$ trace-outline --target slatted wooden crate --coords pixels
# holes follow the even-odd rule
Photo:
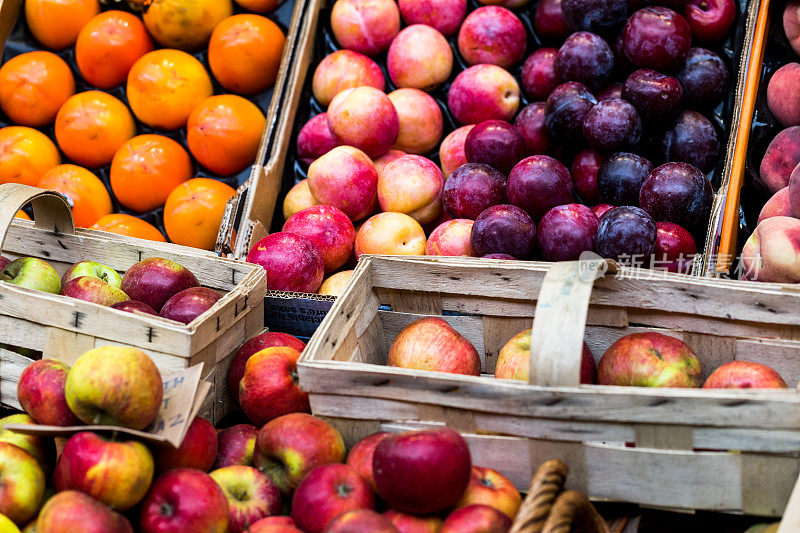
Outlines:
[[[266,272],[259,266],[220,258],[212,253],[191,248],[130,238],[97,231],[74,228],[69,208],[64,197],[55,193],[17,184],[0,184],[0,229],[3,233],[2,254],[11,258],[30,256],[46,260],[61,274],[74,263],[84,260],[93,260],[122,272],[137,262],[149,257],[161,257],[175,261],[189,269],[202,285],[225,294],[212,308],[188,325],[148,315],[127,313],[89,302],[27,289],[0,281],[0,344],[21,347],[71,363],[87,350],[101,345],[129,345],[145,351],[163,372],[204,363],[204,378],[215,386],[209,397],[214,399],[202,412],[214,420],[220,418],[227,409],[225,377],[233,352],[246,340],[260,332],[263,327],[263,298],[267,291]],[[7,381],[19,375],[19,359],[0,357],[0,374],[4,403],[10,403],[9,394],[14,384]],[[33,206],[34,222],[12,219],[17,210],[30,202]]]
[[[795,287],[662,275],[655,279],[636,279],[636,271],[621,269],[617,275],[587,281],[578,263],[546,264],[455,259],[407,259],[375,256],[363,258],[344,294],[338,300],[310,342],[299,363],[300,383],[310,394],[313,413],[331,418],[352,440],[386,422],[415,425],[441,422],[461,431],[470,443],[476,463],[498,469],[524,490],[541,461],[558,457],[571,466],[569,486],[599,500],[616,500],[660,507],[780,516],[798,475],[800,448],[800,395],[797,390],[690,390],[578,385],[580,346],[584,336],[597,359],[620,336],[642,331],[657,331],[683,339],[698,354],[706,375],[725,362],[742,359],[770,364],[794,387],[800,377],[800,294]],[[411,321],[430,315],[442,316],[482,353],[484,376],[477,377],[386,367],[388,349],[397,333]],[[492,378],[499,349],[516,333],[529,327],[536,313],[532,362],[536,384]]]

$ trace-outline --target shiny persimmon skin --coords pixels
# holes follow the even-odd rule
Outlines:
[[[233,14],[233,7],[232,0],[153,0],[143,15],[143,20],[146,27],[155,40],[164,47],[190,51],[198,50],[206,46],[213,30],[220,21]]]
[[[110,196],[101,180],[86,168],[70,164],[64,164],[54,167],[45,173],[38,185],[39,188],[60,192],[68,198],[72,206],[72,214],[76,227],[91,227],[99,218],[112,212],[112,204]]]
[[[260,92],[275,84],[285,43],[285,36],[279,26],[266,17],[252,14],[240,14],[225,19],[216,26],[209,42],[208,54],[210,69],[219,83],[228,90],[237,94],[250,95]]]
[[[169,239],[174,243],[209,250],[214,249],[219,228],[227,200],[236,193],[233,188],[219,181],[206,178],[194,178],[178,186],[168,197],[164,210],[164,223]]]
[[[83,26],[100,12],[100,5],[98,0],[25,0],[25,16],[27,24],[33,35],[41,44],[50,49],[57,50],[63,49],[74,45]]]
[[[258,107],[250,101],[236,95],[219,95],[207,99],[192,112],[187,124],[187,144],[194,157],[204,166],[216,174],[231,175],[241,171],[253,163],[257,154],[265,124],[265,117]]]
[[[157,228],[145,221],[130,215],[119,213],[105,215],[96,221],[90,228],[93,229],[121,235],[160,242],[166,242],[165,237]]]
[[[13,126],[0,129],[0,183],[18,183],[32,186],[36,186],[47,171],[61,163],[61,156],[55,144],[45,135],[37,130],[22,126]]]
[[[127,85],[127,95],[130,106],[137,118],[151,127],[167,130],[174,130],[184,126],[193,109],[204,100],[213,94],[212,82],[202,63],[188,53],[177,50],[161,49],[145,54],[135,63],[128,74]]]
[[[75,80],[67,63],[55,54],[45,51],[34,51],[21,54],[11,59],[0,67],[0,108],[15,123],[23,126],[40,127],[52,124],[60,107],[75,91]]]
[[[125,104],[110,94],[99,91],[86,91],[70,97],[60,108],[55,121],[55,136],[59,146],[66,156],[78,164],[91,168],[101,167],[110,163],[115,153],[125,142],[136,134],[136,126],[133,117]]]
[[[75,49],[75,59],[81,74],[88,83],[99,88],[110,89],[126,81],[129,70],[140,57],[153,50],[153,43],[140,18],[130,13],[116,10],[110,10],[99,14],[89,21],[82,29],[78,37]]]
[[[235,0],[236,4],[249,11],[261,14],[265,14],[274,11],[284,0]]]

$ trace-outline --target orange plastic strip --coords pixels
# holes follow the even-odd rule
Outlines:
[[[763,59],[766,44],[769,19],[770,0],[761,0],[747,72],[742,108],[734,153],[732,170],[726,198],[720,242],[716,265],[716,272],[728,272],[737,251],[737,244],[739,220],[740,192],[744,182],[746,158],[754,113],[760,82]]]

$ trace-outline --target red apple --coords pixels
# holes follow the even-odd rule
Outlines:
[[[494,508],[508,516],[512,521],[516,516],[522,501],[521,495],[511,481],[494,470],[483,467],[473,466],[470,481],[466,490],[457,504],[458,508],[479,504],[487,505]]]
[[[64,491],[54,495],[45,503],[39,514],[35,529],[36,533],[70,533],[74,532],[89,533],[133,533],[134,531],[127,519],[122,515],[115,512],[89,496],[77,491]]]
[[[131,313],[143,313],[157,316],[159,314],[154,309],[145,303],[132,300],[129,300],[121,302],[112,305],[111,308]]]
[[[693,37],[700,43],[712,43],[720,40],[727,36],[734,24],[737,11],[735,0],[688,0],[684,8],[684,15],[691,29]]]
[[[530,371],[530,358],[531,328],[521,332],[508,341],[501,349],[496,366],[495,373],[495,378],[529,381]],[[594,358],[588,346],[584,341],[580,369],[580,384],[596,384],[596,366]]]
[[[66,271],[61,279],[62,288],[73,280],[84,276],[93,277],[104,281],[117,288],[121,285],[122,278],[116,270],[101,264],[94,261],[82,261],[75,264]]]
[[[471,472],[471,455],[466,442],[460,434],[448,428],[390,435],[381,441],[375,449],[373,461],[374,478],[380,495],[393,509],[413,514],[430,514],[440,512],[456,504],[468,485]]]
[[[25,434],[5,428],[8,425],[20,424],[25,425],[37,425],[34,419],[23,413],[16,413],[0,418],[0,442],[4,442],[12,444],[28,452],[39,464],[43,469],[47,470],[50,465],[49,449],[46,445],[47,439],[41,436]]]
[[[121,290],[104,281],[99,278],[87,276],[83,276],[72,280],[62,286],[61,293],[62,295],[90,302],[96,303],[100,305],[108,306],[129,300],[129,297]]]
[[[18,399],[23,409],[40,424],[49,425],[65,426],[76,425],[81,423],[68,407],[65,396],[65,384],[69,366],[60,361],[53,359],[42,359],[33,362],[22,372],[17,390]]]
[[[212,468],[216,470],[223,467],[237,465],[252,466],[254,463],[254,458],[255,444],[258,433],[258,428],[249,424],[238,424],[217,433],[217,454],[216,459]]]
[[[399,533],[438,533],[443,525],[443,520],[434,516],[422,517],[403,513],[390,509],[383,514],[391,521]]]
[[[318,248],[322,256],[326,272],[331,273],[342,267],[353,253],[355,238],[355,230],[352,222],[344,212],[332,205],[317,205],[302,210],[290,216],[284,224],[282,231],[304,236],[311,240]]]
[[[154,468],[153,457],[147,447],[138,441],[107,438],[91,432],[81,432],[72,436],[67,441],[55,467],[54,478],[55,486],[58,491],[75,490],[83,492],[116,510],[124,511],[139,503],[144,497],[153,478]]]
[[[238,533],[249,531],[249,526],[263,518],[272,515],[277,515],[281,510],[281,497],[279,492],[266,475],[251,466],[233,465],[216,470],[210,473],[210,477],[222,488],[227,499],[230,513],[229,522],[229,533]]]
[[[428,370],[478,376],[482,370],[480,358],[474,346],[442,319],[437,317],[429,317],[417,320],[402,330],[393,341],[388,354],[388,365],[392,366],[422,370]]]
[[[746,361],[732,361],[717,368],[705,381],[703,388],[787,388],[787,385],[779,373],[768,366],[758,363]]]
[[[512,523],[510,518],[496,509],[485,505],[471,505],[457,510],[448,516],[443,525],[439,533],[507,533],[511,527]]]
[[[213,306],[222,297],[218,291],[205,287],[192,287],[183,290],[171,297],[164,305],[160,312],[160,316],[186,324],[190,324],[195,319]]]
[[[338,431],[323,420],[304,413],[294,413],[279,417],[265,424],[260,430],[256,443],[255,461],[256,467],[268,476],[283,494],[290,494],[308,474],[312,470],[318,466],[334,463],[342,463],[345,458],[345,448],[343,440]]]
[[[2,484],[0,484],[0,514],[4,515],[16,524],[22,524],[34,517],[41,506],[44,496],[46,479],[40,464],[32,455],[18,446],[7,442],[0,442],[0,472],[2,472]]]
[[[656,332],[628,334],[614,342],[603,355],[598,366],[598,384],[605,385],[643,386],[650,387],[672,387],[695,388],[700,387],[702,376],[701,364],[690,348],[681,340]]]
[[[285,232],[279,232],[267,236],[256,243],[250,250],[245,261],[261,265],[267,272],[269,286],[271,290],[295,292],[315,293],[324,279],[324,261],[321,253],[316,245],[307,237]]]
[[[304,533],[299,529],[297,528],[292,518],[287,516],[271,516],[262,519],[251,525],[247,533]]]
[[[147,304],[155,310],[159,312],[166,301],[179,292],[187,288],[199,286],[198,280],[188,269],[173,261],[162,258],[154,257],[140,261],[129,268],[124,274],[120,288],[133,300],[140,301]]]
[[[375,504],[373,493],[365,479],[352,468],[341,464],[330,464],[317,467],[301,482],[294,494],[292,501],[292,517],[299,528],[308,533],[322,533],[333,519],[348,511],[359,509],[373,509]]]
[[[285,346],[293,348],[302,353],[305,347],[305,343],[296,337],[285,333],[277,332],[263,332],[244,343],[237,351],[228,373],[228,387],[233,397],[238,399],[239,389],[239,384],[244,375],[246,363],[252,355],[266,348]]]
[[[362,439],[351,448],[347,456],[346,464],[352,468],[362,476],[369,484],[376,493],[377,489],[373,474],[373,458],[375,449],[379,442],[391,434],[384,432],[380,432],[368,436]]]
[[[346,512],[333,520],[325,530],[325,533],[398,533],[398,531],[387,518],[370,509],[359,509]]]
[[[179,532],[227,533],[229,524],[229,508],[225,493],[209,475],[196,469],[176,469],[165,473],[156,479],[141,506],[140,515],[140,528],[143,533],[170,533]]]
[[[154,449],[154,454],[156,466],[159,472],[165,472],[169,470],[181,468],[195,468],[207,472],[212,466],[217,455],[217,435],[213,425],[202,417],[195,417],[188,429],[183,441],[177,449],[167,444]]]
[[[239,387],[239,402],[247,418],[256,425],[260,426],[273,419],[287,414],[301,412],[310,412],[309,395],[299,387],[297,372],[297,361],[301,353],[291,347],[268,347],[253,355],[247,362],[244,375]]]

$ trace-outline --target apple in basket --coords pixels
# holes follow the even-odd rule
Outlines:
[[[251,466],[254,464],[254,456],[256,439],[258,434],[258,427],[248,424],[240,424],[227,428],[217,433],[217,453],[215,461],[212,467],[214,470],[228,466],[238,465]]]
[[[53,359],[40,359],[27,366],[21,375],[17,389],[18,400],[22,408],[40,424],[63,426],[77,425],[81,423],[68,407],[65,396],[65,385],[68,372],[70,367],[63,362]]]
[[[603,355],[598,366],[598,384],[631,386],[695,388],[700,387],[702,378],[702,371],[700,362],[690,348],[682,340],[656,332],[646,332],[627,335],[614,342]]]
[[[347,533],[356,532],[385,533],[396,533],[399,531],[388,518],[370,509],[363,508],[349,511],[337,517],[329,525],[325,530],[325,533]]]
[[[61,281],[55,269],[47,262],[37,258],[25,257],[14,260],[5,267],[0,275],[0,280],[19,286],[50,293],[57,294],[61,291]]]
[[[200,285],[193,273],[183,266],[173,261],[163,258],[153,257],[137,262],[128,269],[123,276],[120,288],[133,300],[143,302],[159,313],[167,301],[182,290],[192,287],[196,287]]]
[[[705,381],[703,388],[787,388],[787,385],[778,372],[766,365],[747,361],[732,361],[717,368]]]
[[[531,328],[521,332],[508,341],[501,350],[498,359],[495,372],[495,378],[508,379],[529,380],[530,360]],[[596,367],[594,358],[587,344],[584,341],[583,346],[580,369],[580,384],[594,384],[596,380]]]
[[[100,305],[109,306],[123,302],[128,301],[129,297],[120,289],[108,283],[97,277],[84,276],[73,279],[62,286],[61,294],[67,296],[78,299],[99,304]]]
[[[36,525],[35,530],[42,533],[53,532],[81,531],[88,533],[133,533],[133,529],[128,521],[124,516],[113,511],[98,501],[81,492],[71,490],[60,492],[49,499],[41,509]]]
[[[388,356],[388,365],[407,369],[428,370],[477,376],[481,373],[481,359],[473,345],[445,321],[437,317],[426,317],[418,320],[410,324],[399,333],[391,345]]]
[[[86,276],[99,279],[119,289],[122,282],[122,276],[115,270],[109,267],[93,261],[82,261],[75,264],[66,271],[60,280],[63,287],[71,281],[80,277]]]
[[[212,471],[209,475],[223,490],[228,501],[229,511],[229,533],[238,533],[250,531],[249,526],[265,517],[279,514],[281,510],[281,496],[279,491],[266,475],[252,466],[238,465],[232,465]]]
[[[294,494],[292,501],[292,517],[299,528],[308,533],[322,533],[336,517],[348,511],[359,509],[374,509],[375,503],[373,492],[366,480],[355,470],[344,464],[330,464],[317,467],[301,482]]]
[[[153,448],[156,469],[159,473],[178,468],[195,468],[206,472],[210,470],[215,460],[218,449],[217,435],[214,426],[208,421],[200,417],[196,417],[189,426],[183,440],[177,449],[167,444]]]

